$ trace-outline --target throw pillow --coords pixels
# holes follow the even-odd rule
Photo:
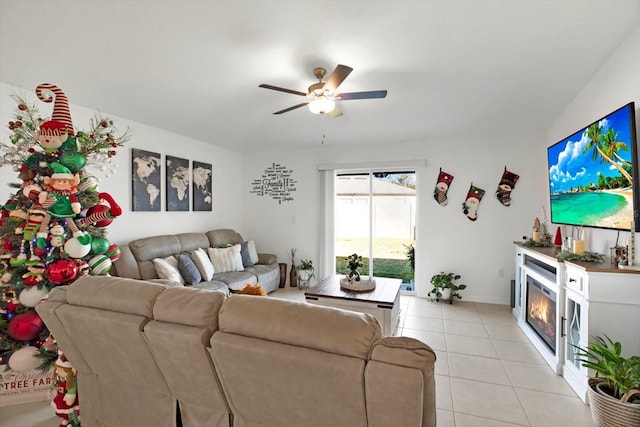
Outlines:
[[[202,278],[200,273],[196,265],[193,261],[189,256],[181,253],[178,257],[178,268],[187,285],[195,285],[201,282]]]
[[[153,259],[154,267],[155,265],[156,272],[161,279],[166,279],[170,280],[184,284],[184,280],[180,273],[178,269],[178,262],[176,258],[172,256],[170,256],[162,259],[158,258]]]
[[[252,261],[250,253],[248,248],[249,242],[243,242],[241,245],[241,255],[242,261],[244,268],[250,267],[254,265]]]
[[[248,251],[251,258],[252,265],[253,264],[257,264],[259,260],[258,254],[255,245],[255,241],[251,240],[247,242],[248,244]]]
[[[258,284],[253,285],[248,283],[245,287],[235,293],[239,294],[252,295],[263,296],[267,296],[267,294],[265,290]]]
[[[203,281],[211,281],[215,272],[214,267],[208,255],[202,248],[199,248],[191,252],[191,257],[200,272]]]
[[[242,271],[244,269],[240,252],[241,245],[237,244],[227,248],[208,248],[209,258],[210,258],[216,272],[217,273],[238,271]]]

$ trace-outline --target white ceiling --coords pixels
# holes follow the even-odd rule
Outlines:
[[[640,0],[492,1],[386,1],[120,0],[0,0],[0,81],[31,90],[44,81],[61,86],[72,103],[240,151],[271,147],[306,147],[318,145],[325,134],[327,144],[395,143],[409,141],[435,141],[452,136],[502,135],[544,131],[640,21]],[[302,91],[315,81],[312,68],[323,65],[330,72],[339,62],[355,68],[340,88],[341,92],[388,89],[387,99],[342,101],[339,105],[344,114],[341,118],[315,116],[304,107],[279,116],[271,113],[305,100],[295,95],[258,88],[260,82]]]

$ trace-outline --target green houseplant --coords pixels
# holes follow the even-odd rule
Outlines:
[[[313,265],[312,260],[302,259],[301,258],[300,263],[297,267],[297,271],[299,282],[299,286],[301,289],[305,289],[309,287],[309,283],[312,278],[315,277],[315,270]]]
[[[412,272],[415,271],[415,249],[412,243],[409,245],[403,245],[405,248],[405,254],[407,258],[407,262],[409,263]]]
[[[593,419],[599,425],[640,425],[640,356],[623,357],[621,343],[613,340],[604,334],[604,338],[597,336],[593,337],[593,342],[584,348],[573,345],[577,350],[576,355],[583,366],[594,371],[596,375],[589,379],[588,395]]]
[[[462,297],[459,292],[467,287],[465,284],[456,284],[456,281],[462,277],[458,274],[454,273],[446,273],[442,272],[433,276],[430,281],[434,288],[429,293],[429,297],[433,298],[437,301],[444,300],[449,300],[450,305],[456,299],[461,299]]]

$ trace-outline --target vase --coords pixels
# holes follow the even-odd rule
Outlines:
[[[348,278],[351,283],[355,283],[359,281],[360,281],[360,275],[358,271],[356,270],[351,270],[348,275]]]
[[[284,288],[286,284],[287,263],[279,263],[280,273],[280,277],[279,288]]]
[[[290,272],[290,287],[297,287],[297,273],[295,265],[293,263]]]
[[[299,270],[298,273],[299,284],[299,289],[303,290],[309,288],[309,284],[310,280],[313,275],[313,270]]]

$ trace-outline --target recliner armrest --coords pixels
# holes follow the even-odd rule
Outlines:
[[[265,253],[258,253],[258,264],[263,264],[267,265],[272,264],[277,262],[277,255],[273,254]]]

